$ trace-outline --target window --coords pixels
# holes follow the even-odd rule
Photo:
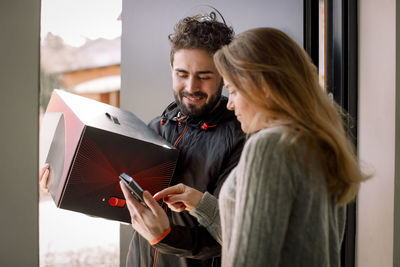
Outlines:
[[[120,71],[120,48],[122,0],[87,0],[83,1],[75,0],[42,0],[41,20],[41,48],[40,115],[44,113],[53,89],[61,89],[119,107]],[[50,195],[40,190],[39,216],[40,266],[119,266],[119,222],[99,218],[95,218],[79,213],[57,208]]]

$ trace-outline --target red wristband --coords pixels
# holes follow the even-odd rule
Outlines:
[[[154,245],[158,243],[166,237],[171,231],[171,227],[168,227],[162,234],[150,242],[150,245]]]

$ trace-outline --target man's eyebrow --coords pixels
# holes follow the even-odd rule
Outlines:
[[[200,71],[196,72],[196,75],[207,74],[213,74],[216,72],[209,70],[203,70],[205,71]],[[177,72],[188,73],[190,73],[187,70],[178,68],[173,69]]]
[[[214,74],[214,72],[209,70],[205,70],[207,71],[199,71],[195,73],[197,74]]]
[[[189,72],[183,69],[177,68],[173,69],[177,72],[189,73]]]

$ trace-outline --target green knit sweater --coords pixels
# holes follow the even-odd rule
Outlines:
[[[238,165],[231,173],[223,186],[218,200],[210,194],[206,192],[197,208],[190,213],[222,244],[222,266],[294,266],[315,267],[328,266],[332,267],[340,266],[340,250],[344,232],[345,220],[345,207],[336,206],[333,198],[328,195],[325,180],[316,159],[307,158],[307,154],[300,148],[302,144],[289,147],[289,139],[281,137],[290,135],[284,126],[264,129],[252,135],[246,143]],[[307,172],[303,166],[304,160],[310,164]]]

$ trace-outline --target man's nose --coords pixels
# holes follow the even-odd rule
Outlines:
[[[200,83],[196,77],[192,77],[188,79],[187,82],[186,90],[190,93],[192,93],[196,92],[200,90]]]

